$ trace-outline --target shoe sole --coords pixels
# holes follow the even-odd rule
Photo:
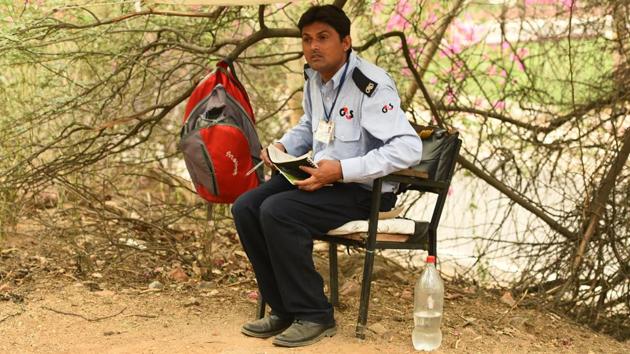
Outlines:
[[[297,347],[310,345],[315,343],[319,341],[325,337],[333,337],[336,333],[336,326],[324,331],[318,336],[306,341],[298,342],[289,342],[278,339],[278,338],[274,339],[273,344],[278,346],[287,347]]]
[[[272,332],[265,332],[263,333],[250,331],[245,328],[241,328],[241,333],[242,333],[248,336],[252,337],[265,339],[279,334],[283,332],[287,328],[280,329],[276,331]]]

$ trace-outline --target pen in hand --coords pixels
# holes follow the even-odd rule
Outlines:
[[[249,176],[251,174],[264,163],[264,160],[262,160],[257,164],[244,175]]]

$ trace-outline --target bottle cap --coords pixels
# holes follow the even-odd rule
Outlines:
[[[430,263],[435,264],[436,258],[435,256],[429,255],[428,257],[427,255],[426,263]]]

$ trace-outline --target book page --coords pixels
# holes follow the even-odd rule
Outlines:
[[[277,148],[275,145],[271,144],[267,149],[268,154],[271,161],[273,164],[279,163],[295,161],[299,161],[309,157],[310,153],[307,153],[301,156],[296,157],[285,152]],[[316,167],[317,166],[311,166]]]
[[[295,181],[302,180],[309,178],[311,175],[299,168],[301,166],[306,166],[314,168],[318,167],[310,157],[308,153],[299,157],[295,157],[282,151],[273,145],[271,145],[267,148],[267,152],[271,161],[276,168],[291,184],[295,185]]]

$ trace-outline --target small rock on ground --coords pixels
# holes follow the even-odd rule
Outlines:
[[[149,288],[152,289],[161,290],[165,287],[164,286],[161,282],[157,281],[153,281],[153,282],[149,284]]]
[[[385,336],[389,331],[382,323],[378,322],[378,323],[373,324],[368,327],[369,330],[380,336]]]

